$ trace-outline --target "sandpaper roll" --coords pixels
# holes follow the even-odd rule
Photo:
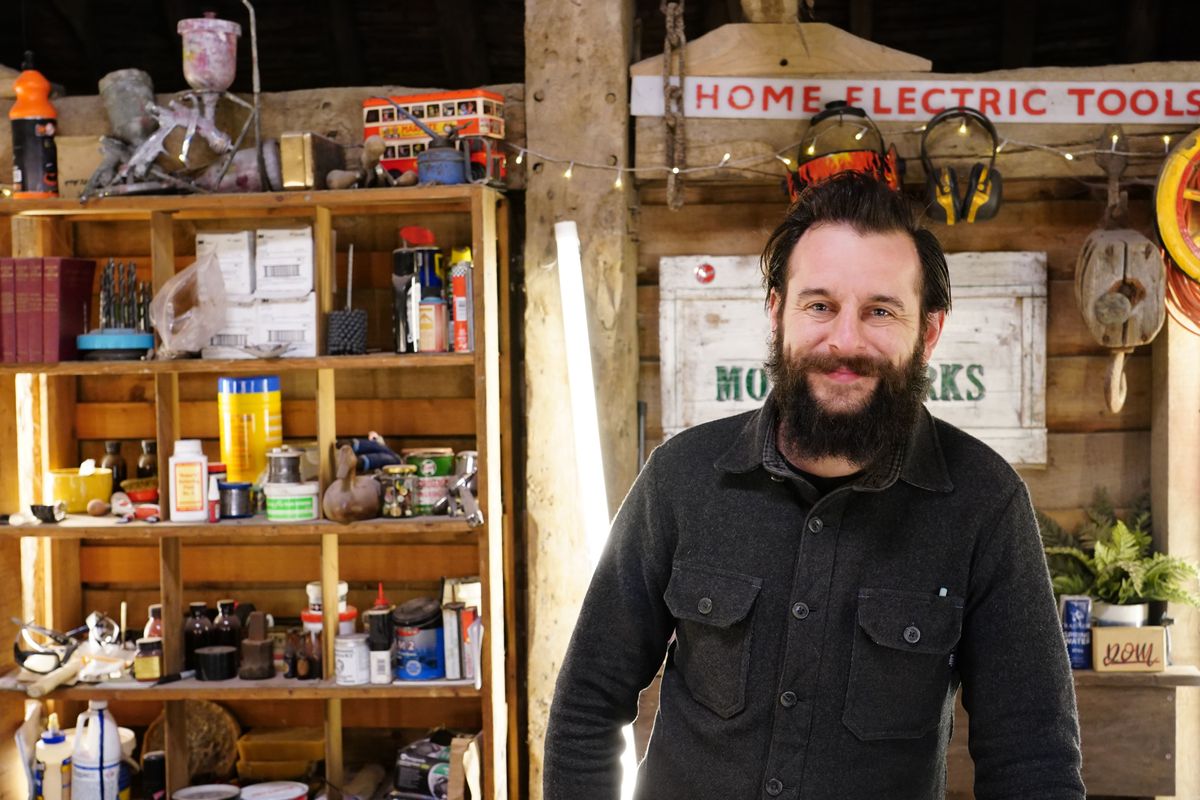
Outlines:
[[[197,666],[197,679],[203,681],[219,681],[231,679],[236,676],[236,662],[237,650],[231,646],[212,646],[200,648],[195,651]]]

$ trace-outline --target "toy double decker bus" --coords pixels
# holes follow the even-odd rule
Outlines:
[[[459,146],[468,148],[472,165],[472,176],[476,181],[486,177],[501,179],[506,174],[505,157],[501,143],[505,132],[503,115],[504,101],[501,95],[481,89],[473,89],[391,97],[391,101],[439,133],[460,125],[466,125],[458,134],[464,138]],[[377,134],[384,138],[385,150],[381,164],[394,174],[417,170],[417,156],[427,148],[431,138],[409,119],[397,115],[392,105],[382,100],[368,98],[363,101],[363,123],[364,139]],[[484,138],[496,140],[489,148]]]

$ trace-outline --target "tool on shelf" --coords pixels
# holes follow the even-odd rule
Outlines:
[[[149,308],[151,291],[148,283],[137,280],[136,267],[132,261],[123,264],[110,258],[101,273],[99,295],[99,327],[77,337],[77,346],[85,360],[138,360],[154,347],[154,337],[151,331]]]
[[[327,350],[330,355],[360,355],[366,353],[367,323],[367,315],[365,309],[352,309],[352,291],[354,247],[351,243],[348,252],[346,295],[346,306],[344,310],[329,312],[327,329]]]

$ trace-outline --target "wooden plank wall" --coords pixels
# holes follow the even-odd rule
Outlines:
[[[1120,414],[1108,414],[1102,397],[1107,351],[1096,344],[1084,325],[1073,296],[1075,259],[1088,233],[1098,226],[1104,203],[1088,198],[1077,182],[1014,181],[1005,185],[1006,200],[995,220],[951,227],[929,223],[948,252],[1020,250],[1046,251],[1049,274],[1047,350],[1047,424],[1049,436],[1049,467],[1022,471],[1036,506],[1069,523],[1078,518],[1097,486],[1105,487],[1114,502],[1123,507],[1149,488],[1150,370],[1149,347],[1140,348],[1127,360],[1128,398]],[[780,188],[747,183],[721,186],[697,185],[688,188],[685,207],[678,213],[667,209],[663,188],[651,184],[641,188],[638,270],[640,379],[639,399],[647,403],[647,453],[662,439],[658,325],[658,264],[660,257],[693,254],[720,255],[757,254],[786,209],[786,198]],[[1147,197],[1131,201],[1132,225],[1152,237],[1152,214]]]

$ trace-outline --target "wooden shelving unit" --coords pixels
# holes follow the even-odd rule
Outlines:
[[[312,400],[292,403],[290,413],[304,415],[323,454],[329,454],[340,431],[407,407],[419,410],[407,435],[437,437],[443,431],[422,429],[441,403],[454,403],[460,418],[466,417],[480,461],[479,500],[487,524],[474,530],[458,519],[371,520],[342,526],[331,522],[269,523],[260,519],[216,524],[130,523],[74,516],[59,524],[2,529],[3,535],[40,537],[46,585],[38,587],[48,624],[59,628],[77,625],[83,612],[79,587],[81,547],[157,546],[158,583],[165,621],[184,617],[184,543],[210,551],[233,539],[248,543],[320,539],[320,575],[324,588],[326,681],[282,680],[208,683],[191,680],[154,688],[129,684],[59,689],[50,698],[72,700],[106,697],[115,700],[164,702],[169,793],[187,783],[185,699],[241,701],[323,700],[327,742],[326,775],[333,797],[343,781],[342,701],[413,700],[476,704],[484,733],[484,796],[505,799],[516,768],[507,751],[516,729],[515,710],[506,699],[515,689],[515,659],[505,649],[505,632],[513,620],[511,546],[511,446],[507,405],[509,383],[507,204],[500,191],[473,186],[237,195],[112,198],[94,201],[0,202],[0,214],[11,218],[13,256],[88,255],[89,242],[119,225],[131,247],[147,247],[155,292],[174,274],[186,240],[176,240],[198,225],[312,224],[314,238],[318,341],[323,344],[325,314],[334,309],[334,265],[346,242],[334,242],[337,227],[358,232],[386,216],[396,223],[437,214],[471,243],[474,266],[475,352],[411,355],[378,353],[361,356],[283,359],[136,361],[0,365],[0,386],[15,399],[0,404],[5,430],[16,430],[33,468],[20,470],[19,486],[0,486],[0,496],[19,496],[23,506],[42,497],[45,470],[78,464],[81,441],[103,431],[114,438],[132,438],[150,423],[133,419],[138,409],[152,410],[160,462],[160,498],[168,499],[166,462],[174,441],[197,429],[196,415],[208,415],[204,402],[181,402],[180,377],[208,374],[289,374],[314,386]],[[485,625],[480,690],[469,682],[398,683],[390,686],[338,686],[332,677],[337,582],[341,576],[338,545],[368,541],[367,548],[401,546],[420,554],[448,553],[416,572],[424,579],[443,564],[463,565],[463,553],[475,552],[474,567],[461,574],[479,574],[483,588],[481,615]],[[339,398],[337,374],[395,371],[417,383],[430,373],[449,374],[461,393],[451,398],[393,400],[388,396]],[[149,379],[149,398],[117,406],[107,418],[80,420],[76,400],[79,381],[101,382]],[[181,626],[168,626],[164,641],[164,672],[179,671],[183,658]],[[322,490],[332,481],[332,458],[323,457],[320,476]],[[0,679],[0,688],[14,688],[11,676]],[[284,428],[288,430],[289,404],[285,395]],[[4,480],[11,484],[18,472],[6,471]],[[339,427],[338,408],[348,417]]]

